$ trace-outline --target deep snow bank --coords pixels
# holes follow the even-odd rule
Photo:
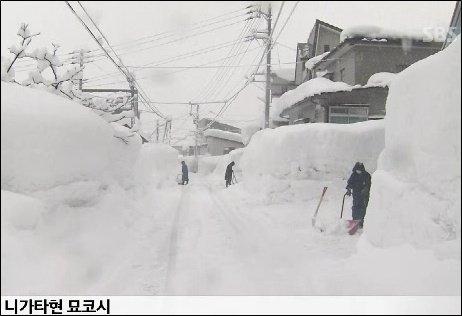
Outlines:
[[[48,188],[61,184],[84,180],[92,180],[125,175],[130,173],[132,163],[141,143],[136,139],[127,146],[113,137],[112,127],[90,110],[76,103],[44,91],[1,82],[1,188],[19,192]]]
[[[1,83],[1,225],[1,291],[10,295],[37,295],[156,294],[162,285],[164,246],[168,240],[168,226],[173,212],[168,212],[176,205],[178,194],[174,180],[177,152],[171,147],[160,144],[141,144],[135,135],[128,144],[114,137],[112,127],[93,112],[78,104],[44,91]]]
[[[433,246],[444,247],[450,244],[440,241],[459,241],[452,244],[450,253],[460,258],[461,154],[461,56],[460,38],[446,49],[413,65],[398,75],[391,85],[387,103],[387,112],[385,142],[385,149],[380,157],[377,172],[373,175],[371,197],[367,218],[367,237],[373,244],[383,246],[396,245],[407,242],[426,247]]]
[[[269,175],[279,178],[292,177],[296,178],[325,179],[344,179],[348,177],[355,162],[362,161],[368,171],[373,172],[376,168],[377,158],[384,146],[384,121],[368,121],[348,125],[319,123],[298,125],[263,130],[256,133],[245,150],[240,163],[244,176],[253,178],[263,175]]]

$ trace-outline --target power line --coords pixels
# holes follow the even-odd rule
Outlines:
[[[147,106],[153,110],[156,114],[165,119],[167,118],[161,113],[159,109],[149,103],[149,98],[146,93],[136,80],[130,73],[115,50],[114,50],[106,36],[103,33],[80,2],[81,1],[77,1],[83,10],[94,26],[98,31],[104,39],[111,50],[118,59],[120,64],[119,65],[111,58],[115,65],[125,74],[127,79],[129,83],[133,83],[138,89],[138,94],[142,101],[146,102]],[[110,55],[104,48],[98,41],[98,42],[109,57]],[[123,69],[119,66],[122,65]]]
[[[94,34],[70,4],[67,0],[65,2],[73,13],[79,20],[92,37],[97,43],[106,55],[127,79],[130,82],[134,83],[138,88],[138,94],[142,101],[147,101],[143,94],[144,92],[137,82],[129,72],[121,68],[121,67],[113,58],[107,51]],[[86,14],[89,18],[98,31],[103,37],[106,41],[107,45],[111,47],[107,39],[101,31],[96,25],[96,24],[86,11],[84,10]],[[148,106],[160,116],[160,117],[165,118],[165,117],[157,108],[153,107],[148,104]],[[119,56],[113,51],[121,64],[123,66],[126,68],[123,64]],[[78,3],[82,6],[80,2]]]
[[[292,16],[296,8],[300,1],[297,1],[294,5],[291,11],[285,21],[278,34],[274,40],[272,46],[276,43],[282,33],[288,22]]]
[[[225,48],[233,45],[237,42],[233,41],[222,43],[203,48],[195,51],[179,55],[165,59],[154,62],[152,62],[139,66],[126,66],[130,68],[146,69],[151,68],[155,68],[160,65],[175,61],[181,60],[205,54]],[[87,78],[91,80],[99,78],[106,78],[118,73],[117,73],[112,73],[104,75],[97,76],[89,78]],[[153,66],[147,66],[153,63],[156,65]]]
[[[162,76],[169,75],[173,74],[190,70],[196,68],[186,68],[178,70],[177,70],[160,74],[158,74],[158,76]],[[213,60],[196,66],[203,66],[215,63],[227,59],[227,57],[223,58]],[[94,86],[101,86],[113,84],[122,82],[126,82],[124,81],[118,81],[114,82],[110,82],[108,83],[97,84]],[[101,79],[96,79],[84,80],[84,82],[91,82],[103,80],[108,78],[99,78]],[[138,80],[142,80],[151,78],[153,76],[144,76],[146,77],[140,77],[136,79]],[[253,51],[258,49],[261,47],[256,47],[248,51]],[[241,54],[243,53],[238,53],[240,54],[233,55],[236,56]],[[114,75],[109,76],[114,78]]]
[[[216,71],[207,84],[203,90],[193,99],[206,99],[214,94],[220,86],[224,77],[227,72],[225,68],[225,70],[220,70]],[[252,23],[246,23],[246,24],[238,36],[238,40],[242,41],[245,37],[246,34],[250,28],[254,25],[255,21],[252,21]],[[234,52],[236,50],[239,52],[243,45],[233,46],[229,51],[227,56],[231,56]],[[231,62],[231,58],[224,60],[222,64],[226,65]]]
[[[246,15],[245,13],[237,15],[216,21],[207,24],[203,24],[203,23],[223,17],[245,10],[246,9],[240,8],[242,9],[235,10],[207,19],[190,24],[188,27],[174,29],[172,30],[166,31],[152,35],[141,37],[141,38],[124,42],[113,45],[114,48],[124,46],[130,45],[129,49],[133,49],[133,44],[147,39],[151,39],[161,35],[168,35],[154,40],[160,40],[177,35],[173,32],[185,31],[190,32],[190,31],[202,28],[219,23],[228,22],[233,19],[241,17]],[[99,51],[99,49],[94,49],[86,51],[87,56],[92,58],[105,56],[104,52],[94,55],[89,54],[94,53]],[[17,64],[21,67],[32,67],[36,64],[30,64],[22,65],[22,63],[27,63],[27,60],[20,60]],[[58,57],[72,55],[76,53],[76,51],[72,52],[57,54]],[[153,41],[147,41],[137,44],[142,45]],[[72,57],[63,60],[63,63],[72,59]],[[121,48],[122,51],[128,48]],[[101,60],[100,58],[94,61]],[[198,26],[192,27],[194,25]]]

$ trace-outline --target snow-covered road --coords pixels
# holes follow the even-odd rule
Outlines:
[[[312,228],[310,224],[314,200],[307,204],[273,205],[261,205],[248,203],[238,188],[225,189],[200,176],[195,176],[189,185],[181,188],[181,195],[171,230],[165,291],[163,294],[180,295],[218,295],[222,294],[249,295],[332,294],[332,289],[337,287],[328,281],[339,283],[344,275],[340,259],[351,255],[355,248],[356,237],[323,234]],[[338,294],[343,293],[342,286],[337,286]]]

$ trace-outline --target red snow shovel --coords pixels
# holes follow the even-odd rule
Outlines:
[[[315,212],[312,218],[312,225],[314,228],[315,224],[317,215],[321,204],[324,196],[326,192],[328,187],[324,187],[323,190],[321,197],[319,201]]]

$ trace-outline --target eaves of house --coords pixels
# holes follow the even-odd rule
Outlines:
[[[350,38],[346,39],[337,46],[319,61],[313,65],[312,69],[316,68],[323,63],[334,59],[336,58],[332,58],[340,51],[350,46],[361,45],[370,45],[387,47],[394,46],[402,46],[403,39],[389,39],[385,38],[377,39],[370,39],[364,40],[364,37],[359,38]],[[415,40],[412,40],[412,47],[433,47],[439,49],[443,46],[443,42],[427,42]]]
[[[289,107],[285,109],[281,112],[280,117],[285,118],[289,115],[290,111],[298,107],[308,104],[325,103],[321,101],[333,101],[331,100],[341,101],[341,103],[354,103],[365,91],[384,90],[388,91],[388,86],[362,86],[360,87],[356,87],[349,91],[342,91],[324,92],[305,98],[301,100]],[[321,104],[322,107],[326,104]]]

